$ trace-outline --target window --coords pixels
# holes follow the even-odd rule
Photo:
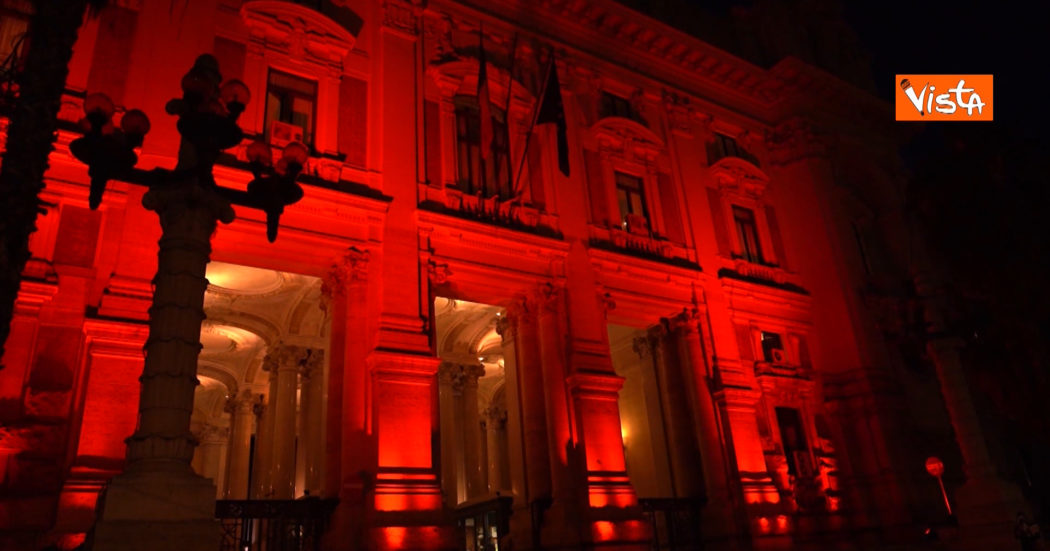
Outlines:
[[[292,141],[299,141],[312,148],[313,144],[317,97],[317,83],[292,75],[276,71],[270,71],[267,90],[266,109],[266,126],[265,131],[271,143],[282,146]]]
[[[607,92],[602,92],[600,108],[600,113],[601,117],[620,117],[642,122],[640,117],[633,107],[629,100],[620,96]]]
[[[761,336],[761,344],[764,361],[771,363],[781,364],[785,361],[781,336],[776,333],[762,331]]]
[[[799,410],[786,407],[776,407],[775,412],[783,446],[789,474],[795,476],[809,476],[812,472],[812,466],[809,459],[806,435]]]
[[[714,141],[708,144],[709,163],[712,164],[724,158],[729,157],[739,158],[750,162],[756,166],[760,165],[758,160],[748,151],[739,145],[736,139],[731,136],[715,132],[714,137]]]
[[[763,258],[755,220],[755,216],[752,210],[734,205],[732,209],[735,227],[737,232],[742,257],[753,263],[763,263]]]
[[[615,172],[617,197],[623,228],[631,232],[648,231],[648,217],[644,195],[643,180],[639,177],[619,172]]]
[[[456,99],[456,133],[458,180],[457,185],[462,192],[470,194],[480,194],[485,197],[497,196],[506,200],[512,195],[508,131],[503,111],[491,105],[493,136],[490,154],[487,160],[481,157],[481,122],[476,97],[461,96]]]

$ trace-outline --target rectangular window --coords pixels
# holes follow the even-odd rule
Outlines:
[[[781,364],[785,361],[781,336],[776,333],[762,331],[761,336],[761,345],[765,362]]]
[[[785,407],[776,407],[775,412],[786,459],[788,464],[788,473],[795,476],[807,476],[811,474],[812,468],[808,453],[807,440],[799,409]]]
[[[642,178],[624,173],[616,172],[615,178],[617,197],[623,228],[629,231],[637,232],[643,229],[647,231],[649,226]]]
[[[633,108],[631,102],[627,99],[609,92],[602,92],[600,108],[601,112],[601,117],[620,117],[638,121],[639,117]]]
[[[732,210],[742,257],[753,263],[763,263],[763,258],[755,220],[755,216],[752,210],[733,205]]]
[[[488,159],[481,159],[481,126],[480,113],[474,97],[461,97],[456,99],[456,133],[458,180],[457,184],[460,190],[469,194],[480,194],[484,197],[498,196],[502,199],[509,199],[512,193],[508,132],[503,111],[493,106],[491,107],[493,132],[492,147]]]
[[[315,126],[318,83],[289,74],[271,70],[269,74],[266,105],[266,132],[270,142],[278,146],[283,146],[292,141],[300,141],[312,149]]]
[[[722,159],[728,157],[733,157],[745,160],[759,167],[759,160],[743,147],[739,145],[737,141],[734,137],[716,132],[714,135],[714,142],[708,142],[708,148],[709,164],[713,164]]]

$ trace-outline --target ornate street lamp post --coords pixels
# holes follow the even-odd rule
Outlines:
[[[274,168],[269,146],[261,141],[249,145],[248,156],[254,178],[244,192],[216,184],[212,170],[222,151],[241,143],[244,134],[236,122],[249,98],[249,89],[239,80],[223,82],[215,57],[202,54],[182,81],[183,98],[169,100],[165,111],[178,117],[177,128],[181,138],[177,165],[173,170],[157,169],[147,171],[134,168],[137,158],[133,149],[141,145],[150,125],[147,116],[137,109],[126,112],[118,129],[112,124],[113,104],[105,95],[89,95],[85,101],[84,136],[70,143],[72,155],[89,166],[91,209],[98,208],[110,179],[149,187],[141,202],[159,215],[162,229],[146,347],[137,429],[127,440],[126,470],[111,481],[101,499],[93,540],[95,550],[128,549],[217,549],[220,532],[214,517],[215,488],[210,481],[195,474],[189,466],[197,443],[190,431],[200,340],[204,296],[208,283],[204,275],[211,251],[211,237],[218,222],[229,223],[235,218],[232,203],[266,211],[268,240],[274,241],[282,208],[299,200],[304,192],[295,181],[309,154],[303,144],[289,144]]]

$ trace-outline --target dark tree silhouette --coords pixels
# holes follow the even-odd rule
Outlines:
[[[80,27],[89,8],[95,13],[106,3],[99,0],[51,0],[34,3],[35,11],[29,24],[28,49],[22,70],[16,78],[17,96],[9,111],[9,123],[6,148],[0,173],[0,203],[4,212],[0,219],[0,335],[0,359],[10,330],[10,324],[23,270],[29,258],[29,236],[36,230],[35,221],[41,208],[40,193],[43,188],[43,179],[56,136],[58,112],[68,73],[68,66]]]

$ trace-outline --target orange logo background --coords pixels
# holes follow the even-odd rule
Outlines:
[[[993,121],[993,75],[957,75],[897,74],[895,82],[895,108],[897,121]],[[961,80],[963,85],[959,86]]]

